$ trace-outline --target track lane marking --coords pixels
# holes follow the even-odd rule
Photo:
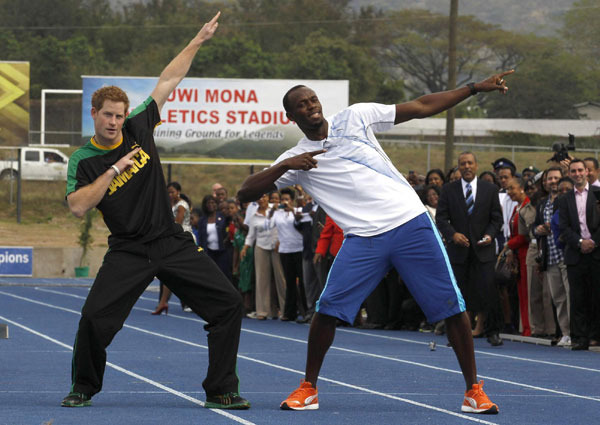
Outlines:
[[[456,374],[463,374],[460,371],[411,361],[392,357],[334,346],[332,345],[330,349],[349,353],[364,356],[387,360],[410,365]],[[517,386],[534,390],[547,392],[570,397],[600,402],[599,398],[571,393],[507,380],[486,375],[477,375],[488,380]],[[125,324],[124,327],[134,329],[143,332],[190,345],[194,344],[205,349],[208,347],[166,335],[160,334]],[[68,309],[19,296],[0,291],[0,293],[27,301],[66,311],[77,314],[81,314],[74,310]],[[251,330],[246,330],[247,332],[305,344],[307,344],[307,341],[298,339],[285,337]],[[244,356],[239,355],[237,356],[252,361],[263,362],[260,360],[254,359]],[[197,321],[200,319],[188,318],[181,316],[180,318]],[[277,364],[272,366],[280,368]],[[141,310],[146,309],[137,308]],[[171,317],[178,317],[174,315]]]
[[[111,362],[106,361],[106,365],[116,370],[146,383],[198,405],[204,407],[205,403],[188,395],[131,371]],[[6,322],[60,346],[69,350],[72,351],[72,347],[47,335],[0,315],[0,319]],[[244,425],[255,425],[254,423],[234,415],[228,412],[218,409],[206,409],[226,417]]]

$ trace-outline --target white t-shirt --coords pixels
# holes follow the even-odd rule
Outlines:
[[[303,251],[303,241],[302,234],[294,227],[295,217],[295,212],[301,212],[301,209],[295,207],[294,212],[279,209],[275,211],[271,219],[269,219],[269,228],[277,227],[279,245],[278,252],[283,253],[294,253]]]
[[[184,210],[185,210],[184,215],[183,223],[181,225],[184,231],[186,231],[192,233],[192,230],[190,218],[190,211],[188,203],[185,200],[181,199],[172,207],[172,213],[173,211],[174,218],[176,218],[179,206],[183,206]]]
[[[280,177],[275,183],[279,189],[299,183],[343,230],[345,234],[352,234],[365,237],[377,235],[398,227],[426,211],[419,197],[409,183],[394,166],[373,134],[394,127],[395,105],[384,105],[372,103],[363,103],[353,105],[327,119],[329,123],[328,136],[325,140],[315,141],[303,137],[296,146],[283,153],[273,164],[308,151],[327,149],[326,153],[316,156],[318,163],[317,167],[308,171],[290,170]]]
[[[219,241],[218,232],[216,227],[216,223],[207,223],[207,247],[212,250],[219,250]]]

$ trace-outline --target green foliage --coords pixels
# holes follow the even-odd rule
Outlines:
[[[78,239],[78,244],[82,249],[82,253],[80,259],[80,267],[84,266],[89,248],[93,242],[93,238],[91,232],[92,227],[94,218],[96,214],[96,210],[92,209],[86,213],[82,222],[80,226],[80,233]]]
[[[562,52],[551,49],[526,58],[518,68],[516,73],[510,77],[509,92],[504,96],[492,96],[489,103],[488,116],[499,118],[509,117],[520,118],[554,118],[575,119],[579,117],[572,105],[585,101],[586,82],[580,72],[581,64],[577,57],[567,52]]]
[[[307,36],[304,44],[293,46],[284,57],[283,74],[285,78],[312,79],[350,79],[350,104],[360,101],[371,100],[377,95],[382,75],[378,71],[376,61],[362,49],[353,45],[341,38],[331,36],[322,31],[318,31]]]
[[[370,101],[397,103],[426,93],[446,90],[448,70],[448,4],[434,0],[404,0],[363,2],[355,0],[132,0],[122,3],[109,0],[0,0],[0,43],[3,60],[31,61],[31,94],[35,99],[43,88],[81,88],[81,75],[157,76],[165,66],[218,10],[223,11],[217,36],[200,49],[188,75],[200,77],[331,79],[348,79],[350,83],[350,102]],[[552,38],[511,32],[468,15],[459,15],[458,50],[458,85],[482,79],[499,70],[516,68],[517,74],[508,78],[510,90],[508,96],[480,95],[456,107],[458,117],[503,117],[562,118],[575,117],[572,104],[600,98],[600,8],[600,0],[579,0],[564,15],[560,37]],[[489,22],[498,22],[493,8],[514,16],[518,8],[516,2],[511,0],[509,7],[486,7]],[[482,10],[475,0],[461,0],[462,11]],[[424,6],[428,9],[397,9]],[[526,10],[533,20],[535,10]]]

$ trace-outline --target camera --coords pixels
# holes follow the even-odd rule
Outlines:
[[[568,159],[569,155],[568,151],[575,151],[575,136],[569,133],[568,137],[569,143],[565,144],[560,142],[556,142],[552,144],[552,149],[555,153],[547,162],[555,161],[559,163],[564,160]]]

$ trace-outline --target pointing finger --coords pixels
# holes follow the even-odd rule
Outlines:
[[[142,149],[140,148],[139,147],[135,149],[128,153],[128,154],[124,156],[129,159],[139,152]]]
[[[327,151],[324,149],[319,150],[310,152],[307,153],[312,157],[313,157],[320,154],[324,153]]]

